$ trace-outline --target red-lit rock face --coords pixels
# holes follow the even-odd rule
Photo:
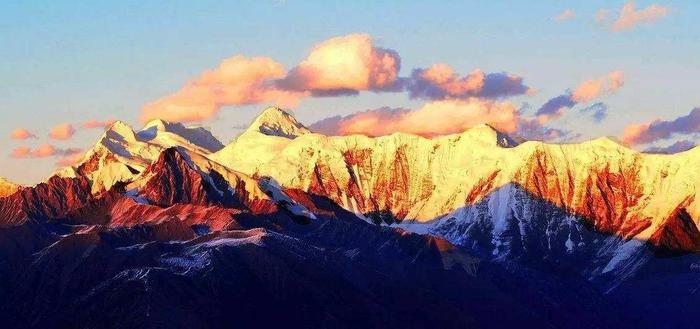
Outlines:
[[[641,155],[605,139],[574,145],[549,145],[531,142],[505,147],[499,143],[500,133],[488,126],[479,126],[462,134],[432,139],[400,134],[378,138],[368,138],[363,136],[329,137],[312,134],[307,130],[293,128],[302,126],[288,115],[267,115],[285,122],[263,123],[293,132],[280,135],[252,127],[232,144],[217,153],[202,153],[190,144],[180,150],[162,146],[182,141],[178,136],[165,140],[150,132],[145,141],[123,124],[116,125],[107,132],[92,154],[76,167],[74,178],[55,178],[3,201],[1,206],[7,223],[21,222],[28,214],[52,218],[66,217],[69,212],[81,211],[71,218],[84,217],[95,223],[109,223],[111,219],[100,213],[104,207],[117,202],[120,194],[110,194],[100,188],[122,185],[142,203],[163,208],[186,204],[234,209],[253,214],[277,213],[280,205],[258,189],[255,177],[273,177],[293,200],[314,211],[323,211],[314,207],[319,198],[374,221],[390,223],[403,220],[429,221],[453,216],[452,213],[490,199],[498,189],[511,184],[522,188],[533,197],[557,206],[599,232],[681,249],[696,250],[696,246],[684,239],[657,238],[668,230],[665,218],[676,218],[679,208],[691,219],[699,214],[694,198],[697,175],[686,168],[694,163],[693,153],[671,157]],[[491,215],[498,217],[506,213],[491,209]],[[503,204],[506,208],[517,205]]]
[[[151,165],[145,173],[148,180],[146,184],[140,193],[140,195],[146,198],[150,204],[162,206],[168,206],[179,203],[204,205],[213,201],[215,191],[213,186],[204,182],[202,176],[189,166],[181,154],[174,149],[169,149],[164,151],[155,163]]]
[[[441,218],[457,210],[477,204],[502,187],[511,184],[524,188],[531,196],[553,204],[578,217],[595,230],[629,239],[648,240],[677,207],[695,194],[695,186],[700,178],[691,168],[700,164],[699,152],[688,152],[674,156],[644,155],[604,138],[579,144],[551,145],[536,142],[502,145],[498,142],[503,135],[488,126],[478,126],[461,134],[431,139],[403,134],[374,138],[362,136],[329,137],[305,133],[297,136],[274,136],[258,132],[253,127],[231,144],[210,157],[234,170],[257,176],[271,176],[283,186],[325,196],[344,208],[356,214],[426,222]],[[691,218],[700,216],[700,209],[693,200],[682,205]],[[242,156],[253,144],[263,153],[250,152],[250,158]]]
[[[62,218],[71,211],[79,208],[94,198],[90,193],[89,182],[83,178],[69,178],[51,177],[50,179],[31,188],[23,188],[18,192],[6,198],[0,198],[0,211],[2,214],[1,226],[12,226],[21,223],[30,217],[35,218],[51,219]]]
[[[692,219],[684,208],[678,208],[662,225],[650,238],[649,242],[655,245],[664,247],[664,251],[675,253],[682,253],[690,251],[700,251],[700,233]]]

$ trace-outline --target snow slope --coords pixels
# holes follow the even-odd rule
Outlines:
[[[20,187],[19,185],[13,183],[2,177],[0,177],[0,197],[4,197],[12,194],[18,191]]]
[[[196,155],[205,155],[221,149],[223,145],[206,129],[199,127],[186,127],[178,123],[170,123],[160,120],[153,120],[146,124],[143,129],[136,132],[124,122],[118,121],[108,128],[98,141],[84,156],[78,164],[61,169],[57,174],[62,177],[68,177],[85,176],[91,181],[93,194],[108,189],[118,182],[127,182],[132,180],[158,158],[161,152],[170,147],[177,147]]]
[[[401,218],[428,222],[463,206],[475,203],[499,187],[509,183],[517,184],[536,195],[581,215],[593,217],[602,228],[627,230],[641,222],[651,224],[637,233],[646,239],[677,206],[682,205],[696,219],[699,214],[698,204],[694,200],[698,178],[697,166],[700,162],[700,148],[674,155],[656,155],[640,153],[624,147],[605,137],[578,144],[548,144],[531,141],[512,147],[503,147],[499,132],[487,125],[480,125],[459,134],[430,139],[401,133],[375,138],[361,136],[329,137],[298,129],[296,120],[287,116],[273,114],[280,109],[270,108],[260,117],[278,117],[285,121],[276,123],[283,130],[293,130],[301,133],[279,136],[262,133],[256,126],[260,120],[256,120],[250,128],[222,150],[209,156],[215,161],[249,175],[270,176],[284,186],[322,192],[336,201],[360,213],[389,209]]]
[[[625,147],[608,138],[601,138],[577,144],[552,144],[530,141],[517,145],[488,125],[479,125],[461,133],[431,139],[400,133],[374,138],[358,135],[334,137],[312,133],[300,127],[295,119],[280,109],[270,107],[254,121],[250,128],[222,150],[210,155],[211,159],[234,170],[256,177],[270,176],[283,187],[299,189],[330,198],[346,209],[368,219],[390,223],[401,221],[410,229],[439,233],[455,242],[463,241],[445,228],[443,219],[450,218],[467,223],[475,220],[460,210],[468,209],[484,200],[493,205],[489,213],[496,231],[492,233],[497,237],[504,221],[519,207],[532,202],[543,201],[565,211],[564,215],[593,228],[599,233],[608,234],[627,240],[649,241],[654,245],[679,251],[700,250],[696,238],[700,209],[695,197],[699,185],[700,147],[674,155],[644,154]],[[509,186],[524,190],[531,200],[514,202],[511,193],[498,190]],[[630,254],[629,248],[644,248],[644,243],[615,247],[610,256],[617,252]],[[577,244],[568,238],[558,241],[565,250],[576,250]],[[412,223],[442,223],[440,230],[413,225]],[[286,134],[271,133],[265,128],[270,126]],[[543,221],[543,218],[527,218],[529,222]],[[270,118],[280,120],[271,124]]]

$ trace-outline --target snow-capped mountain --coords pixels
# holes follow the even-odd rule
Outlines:
[[[137,181],[165,149],[177,146],[199,170],[206,173],[214,171],[227,181],[250,177],[270,177],[280,186],[328,198],[343,208],[368,221],[395,224],[414,231],[436,233],[464,246],[473,243],[466,232],[473,232],[472,225],[488,218],[493,228],[491,250],[480,250],[487,254],[498,254],[503,247],[498,241],[502,222],[514,219],[523,227],[547,227],[541,218],[523,210],[544,202],[560,210],[572,227],[592,227],[595,232],[614,237],[604,256],[596,259],[597,267],[586,271],[597,274],[613,271],[622,258],[643,253],[646,243],[671,251],[700,251],[700,234],[694,221],[700,214],[694,197],[699,174],[693,168],[700,164],[700,150],[696,149],[673,155],[643,154],[624,147],[605,137],[578,144],[549,144],[531,141],[518,144],[504,134],[487,125],[476,126],[462,133],[430,139],[401,133],[375,138],[363,136],[326,136],[313,133],[288,113],[278,108],[268,108],[259,115],[248,128],[225,148],[207,130],[154,120],[136,132],[122,122],[115,123],[78,165],[60,171],[62,177],[84,176],[90,181],[92,193],[109,190],[115,183]],[[546,243],[548,248],[564,250],[570,254],[581,248],[589,249],[573,228],[573,236]],[[548,227],[530,235],[549,239],[553,231]]]
[[[124,122],[118,121],[111,125],[100,138],[98,142],[92,147],[76,165],[64,168],[57,173],[60,177],[69,177],[84,176],[90,179],[93,193],[109,190],[115,183],[129,181],[157,159],[164,150],[171,147],[177,147],[191,153],[204,156],[221,149],[223,145],[206,129],[199,127],[186,127],[178,123],[170,123],[159,120],[151,120],[141,130],[135,131]]]
[[[476,126],[462,133],[430,139],[401,133],[375,138],[363,136],[329,136],[313,133],[288,113],[278,108],[268,108],[260,114],[246,130],[225,147],[203,128],[192,128],[159,120],[151,121],[137,132],[121,121],[113,124],[78,165],[60,170],[58,176],[66,178],[84,177],[89,183],[92,195],[102,193],[121,183],[125,184],[135,200],[141,200],[137,194],[163,169],[148,170],[168,148],[177,147],[179,155],[221,195],[228,193],[225,188],[216,188],[215,182],[244,190],[247,199],[239,202],[280,201],[279,195],[265,189],[270,186],[295,190],[329,199],[346,210],[367,221],[395,225],[418,232],[436,234],[498,261],[521,257],[517,250],[525,250],[538,256],[559,255],[558,258],[577,259],[580,251],[589,256],[587,267],[579,269],[592,279],[611,272],[627,278],[647,259],[647,244],[671,252],[700,251],[700,236],[695,219],[699,211],[695,198],[697,171],[693,170],[700,162],[700,151],[696,149],[673,155],[655,155],[636,152],[605,138],[577,144],[551,144],[529,141],[520,144],[488,125]],[[515,225],[519,230],[506,230],[507,225]],[[556,209],[556,217],[543,209]],[[604,247],[606,252],[590,254]]]
[[[77,165],[64,168],[41,184],[23,189],[11,184],[0,199],[0,252],[0,275],[0,292],[12,297],[0,305],[20,317],[0,317],[15,324],[45,326],[55,320],[62,326],[86,326],[127,311],[136,314],[134,324],[145,324],[152,311],[159,320],[171,313],[165,296],[174,289],[180,298],[190,297],[230,305],[254,299],[253,309],[266,302],[296,303],[310,290],[318,299],[305,299],[299,306],[324,311],[302,319],[291,313],[283,313],[308,326],[321,319],[340,325],[346,319],[364,319],[362,323],[402,326],[396,317],[407,316],[418,325],[499,327],[523,323],[548,327],[634,327],[640,324],[629,310],[649,305],[621,298],[656,283],[648,278],[663,274],[667,284],[683,290],[663,302],[674,306],[696,301],[692,292],[699,287],[686,273],[700,257],[699,205],[695,202],[700,162],[700,148],[673,155],[642,154],[604,138],[577,144],[549,144],[531,141],[517,142],[488,125],[478,125],[462,133],[429,139],[402,133],[373,138],[365,136],[326,136],[312,132],[284,110],[269,107],[236,139],[224,147],[207,129],[155,120],[136,131],[121,121],[111,125]],[[89,313],[125,296],[121,291],[137,296],[138,304],[93,319]],[[186,324],[213,319],[226,324],[226,315],[178,309]],[[373,306],[348,315],[346,304],[334,302],[336,288],[346,301]],[[263,323],[274,321],[249,309],[235,314]],[[227,280],[229,276],[262,289],[252,293]],[[513,311],[512,319],[493,320],[505,308]],[[433,305],[416,313],[414,305]],[[619,310],[615,317],[606,316],[607,309]],[[571,322],[584,314],[590,322]]]
[[[290,116],[277,108],[266,109],[251,127],[230,144],[209,157],[223,165],[249,175],[274,177],[282,186],[297,188],[330,198],[350,211],[367,216],[384,212],[392,213],[396,220],[430,222],[455,215],[461,209],[478,203],[506,185],[514,184],[536,197],[553,204],[593,226],[597,231],[617,235],[625,239],[637,239],[673,249],[698,250],[700,245],[664,239],[662,232],[676,225],[679,217],[700,218],[700,208],[694,198],[699,182],[697,167],[700,163],[700,148],[673,155],[643,154],[624,147],[605,137],[577,144],[552,144],[530,141],[517,145],[505,135],[486,125],[477,126],[460,134],[430,139],[400,133],[376,138],[361,136],[332,137],[311,133]],[[502,204],[497,217],[507,216],[513,205]],[[271,130],[269,118],[279,118]]]

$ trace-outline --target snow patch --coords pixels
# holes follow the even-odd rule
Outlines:
[[[259,179],[259,187],[277,203],[282,206],[296,216],[300,216],[315,220],[318,218],[305,207],[292,199],[284,193],[278,183],[272,179],[267,177]]]
[[[626,263],[631,261],[639,255],[644,249],[645,242],[638,240],[633,239],[624,243],[616,249],[612,258],[605,267],[601,273],[607,273],[612,271],[620,267]]]

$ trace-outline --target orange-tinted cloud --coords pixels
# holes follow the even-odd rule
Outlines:
[[[410,133],[428,137],[462,132],[467,129],[478,124],[487,123],[504,132],[513,132],[518,128],[519,113],[513,104],[506,102],[499,102],[474,98],[464,100],[445,100],[431,102],[416,110],[383,108],[356,113],[343,117],[334,117],[323,120],[311,125],[312,130],[331,135],[339,135],[362,134],[370,136],[378,136],[387,135],[397,132]]]
[[[272,81],[284,77],[285,73],[284,67],[279,63],[267,57],[258,57],[250,58],[242,56],[236,56],[223,61],[216,69],[204,72],[196,79],[189,82],[182,89],[175,93],[148,104],[143,109],[141,118],[143,122],[156,118],[179,122],[201,121],[209,119],[215,116],[223,105],[240,105],[269,102],[286,107],[295,106],[301,94],[297,92],[283,91],[275,87]]]
[[[624,84],[624,74],[620,71],[611,71],[605,76],[595,79],[587,80],[577,86],[573,92],[567,92],[550,99],[538,109],[535,115],[540,124],[544,124],[550,121],[561,117],[566,109],[569,109],[580,103],[587,103],[595,99],[605,95],[611,95],[618,91]],[[597,116],[601,122],[605,115],[601,114],[607,110],[607,107]],[[600,105],[597,109],[600,110]]]
[[[52,145],[48,144],[45,144],[38,147],[34,150],[31,152],[32,157],[40,158],[45,157],[53,156],[57,153],[57,149]]]
[[[575,17],[575,13],[570,9],[566,9],[563,11],[558,15],[554,17],[554,20],[558,22],[569,20],[573,19]]]
[[[76,148],[58,148],[50,144],[44,144],[39,146],[35,149],[32,149],[26,146],[20,146],[14,149],[10,155],[11,157],[16,158],[43,158],[56,156],[63,157],[71,156],[81,152],[81,150]]]
[[[74,127],[69,123],[64,123],[66,124],[61,124],[57,126],[53,127],[49,133],[49,138],[56,140],[66,140],[72,138],[76,131]]]
[[[491,73],[487,74],[477,69],[466,75],[461,77],[449,66],[445,64],[435,64],[426,69],[414,69],[410,78],[403,82],[408,91],[411,98],[418,98],[434,100],[449,99],[465,99],[474,97],[493,98],[501,98],[529,93],[530,88],[523,84],[523,79],[518,76],[505,73]]]
[[[578,86],[572,93],[572,100],[578,103],[583,103],[588,102],[598,97],[602,94],[613,94],[624,85],[624,74],[620,71],[612,71],[605,76],[600,78],[585,81]]]
[[[98,120],[93,119],[83,123],[82,127],[86,129],[96,129],[101,128],[103,129],[108,127],[112,125],[115,121],[115,120],[98,121]]]
[[[666,16],[669,12],[668,8],[654,4],[650,5],[645,8],[637,10],[635,9],[635,5],[633,1],[629,1],[623,5],[619,15],[611,25],[611,29],[616,32],[631,29],[640,24],[650,24]]]
[[[435,64],[429,68],[418,73],[423,79],[444,91],[448,95],[453,96],[457,96],[470,93],[478,93],[484,86],[485,75],[483,71],[477,69],[464,77],[459,77],[450,66],[443,64]]]
[[[415,69],[411,77],[399,77],[401,59],[396,51],[376,46],[368,34],[352,34],[329,39],[314,46],[307,57],[287,73],[281,64],[267,57],[248,58],[243,56],[236,56],[226,60],[216,69],[205,72],[175,93],[148,104],[142,109],[141,122],[156,118],[180,122],[208,120],[216,116],[222,106],[262,103],[271,103],[283,107],[295,107],[301,98],[350,95],[355,95],[362,91],[385,92],[408,91],[411,98],[424,98],[432,100],[455,99],[465,100],[475,97],[495,99],[524,94],[530,91],[521,77],[502,72],[486,74],[478,70],[464,77],[460,77],[447,65],[439,64],[427,69]]]
[[[15,140],[24,140],[32,138],[37,138],[37,136],[28,130],[24,128],[17,128],[12,131],[10,137]]]
[[[14,148],[10,155],[13,158],[26,158],[30,157],[31,153],[31,148],[30,148],[26,146],[21,146]]]
[[[646,133],[654,122],[658,122],[661,120],[650,121],[652,122],[642,123],[635,123],[627,125],[624,130],[621,140],[625,143],[632,145],[637,144],[642,144],[654,141],[657,138],[654,136],[647,136]]]
[[[312,96],[328,96],[355,93],[366,90],[389,90],[396,87],[397,78],[400,67],[400,58],[395,51],[374,46],[371,37],[365,34],[352,34],[327,40],[313,47],[308,57],[292,70],[286,73],[283,65],[267,57],[250,58],[242,56],[236,56],[223,61],[218,68],[205,72],[196,79],[189,82],[177,92],[146,105],[142,111],[141,122],[156,118],[182,122],[207,120],[216,116],[222,106],[254,104],[266,102],[285,107],[296,107],[300,98]]]
[[[488,123],[503,132],[530,140],[554,141],[552,140],[569,141],[580,136],[565,130],[551,127],[539,122],[537,118],[527,118],[520,115],[520,111],[508,102],[497,102],[473,98],[469,100],[453,100],[437,101],[429,103],[419,110],[383,107],[377,109],[354,113],[346,116],[336,116],[323,119],[309,126],[312,131],[328,135],[342,135],[361,134],[371,136],[389,135],[395,132],[402,132],[411,133],[428,137],[461,132],[475,125],[482,123]]]
[[[401,61],[399,56],[395,51],[375,46],[371,37],[366,34],[352,34],[344,36],[332,38],[314,46],[307,58],[289,72],[288,76],[278,82],[279,87],[287,90],[300,91],[309,91],[316,95],[322,96],[355,93],[367,90],[385,90],[394,88],[400,68]]]
[[[621,140],[626,143],[631,145],[635,145],[651,143],[659,140],[668,139],[676,135],[686,135],[700,133],[700,108],[695,108],[686,115],[678,117],[672,120],[655,120],[648,122],[628,125],[625,129]]]

